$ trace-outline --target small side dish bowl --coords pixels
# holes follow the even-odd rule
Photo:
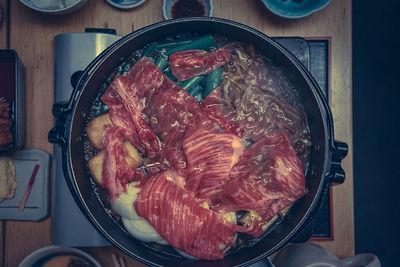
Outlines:
[[[74,248],[67,248],[56,246],[47,246],[49,247],[44,247],[33,252],[24,259],[17,267],[22,267],[43,266],[51,260],[54,265],[51,266],[59,266],[60,262],[65,262],[69,259],[74,260],[79,260],[83,261],[85,265],[81,265],[83,266],[98,267],[102,267],[98,261],[94,258],[85,252],[81,250]]]
[[[296,19],[305,17],[314,13],[326,7],[332,0],[261,0],[265,7],[273,13],[281,17],[291,19]]]
[[[63,0],[65,1],[59,0],[19,0],[22,4],[31,9],[41,13],[55,15],[67,14],[72,12],[82,7],[87,1],[88,0]]]
[[[172,19],[176,19],[182,17],[195,17],[208,16],[212,16],[213,11],[213,7],[212,0],[164,0],[163,3],[163,14],[165,19],[167,20]],[[178,16],[174,16],[174,14],[173,9],[176,8],[176,4],[179,4],[177,3],[185,4],[185,11],[189,11],[191,8],[194,13],[198,12],[200,14],[198,15],[189,14]],[[202,6],[203,10],[198,10],[196,7],[196,3],[198,6]]]
[[[107,3],[117,8],[122,9],[131,9],[137,7],[145,2],[147,0],[105,0]]]

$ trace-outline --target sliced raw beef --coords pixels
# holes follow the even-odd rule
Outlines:
[[[164,170],[172,167],[178,172],[186,167],[186,162],[182,147],[182,141],[184,137],[191,129],[211,124],[209,120],[203,113],[197,101],[184,90],[171,82],[164,84],[161,90],[154,94],[148,105],[143,111],[149,120],[149,123],[154,132],[159,136],[162,143],[162,147],[159,156],[150,162],[147,166],[151,167],[150,172],[154,173],[155,171]]]
[[[146,171],[150,174],[154,174],[171,168],[180,173],[185,169],[187,165],[185,156],[182,147],[182,141],[186,131],[181,130],[177,128],[173,128],[166,137],[163,141],[162,148],[158,156],[155,158],[145,161]]]
[[[297,156],[286,134],[278,134],[280,135],[267,136],[261,139],[250,147],[245,150],[239,161],[230,172],[230,179],[220,190],[219,194],[214,194],[213,204],[218,210],[231,211],[255,211],[261,216],[262,220],[253,225],[253,229],[249,229],[250,233],[256,236],[261,235],[263,231],[261,226],[305,194],[305,181],[301,162]]]
[[[187,161],[186,178],[186,188],[194,193],[195,196],[201,199],[205,199],[213,195],[229,178],[229,174],[232,168],[238,161],[244,150],[244,146],[239,137],[231,134],[223,133],[216,133],[206,128],[203,128],[196,131],[185,138],[182,145],[184,150]]]
[[[139,136],[133,123],[130,115],[123,104],[121,99],[119,95],[113,90],[109,87],[106,91],[101,98],[104,103],[108,106],[109,110],[110,117],[114,125],[119,128],[123,131],[124,138],[130,141],[141,153],[146,154],[146,150],[145,146],[141,142]]]
[[[168,60],[169,60],[171,70],[173,75],[180,81],[188,80],[193,77],[209,73],[215,69],[224,65],[228,62],[231,56],[231,51],[227,48],[222,47],[211,52],[200,50],[189,50],[177,52],[169,56]]]
[[[183,130],[174,128],[170,131],[168,135],[164,140],[163,146],[162,148],[161,155],[166,161],[164,161],[165,166],[171,167],[175,170],[179,172],[181,170],[185,169],[187,165],[185,156],[183,152],[182,143],[185,133]]]
[[[220,128],[224,131],[230,133],[234,134],[240,137],[243,135],[242,131],[238,122],[234,121],[235,117],[234,109],[230,109],[224,104],[224,100],[222,97],[220,88],[212,90],[214,91],[206,97],[201,105],[203,111],[206,116]]]
[[[102,186],[108,190],[109,196],[111,199],[117,196],[125,190],[125,184],[134,181],[138,181],[143,179],[144,175],[141,171],[134,168],[129,168],[126,157],[126,153],[123,147],[123,129],[116,127],[108,126],[105,130],[103,137],[103,141],[105,145],[105,157],[103,162],[102,181]]]
[[[160,144],[157,137],[148,124],[143,116],[142,111],[154,93],[163,85],[164,81],[167,77],[147,58],[143,57],[124,75],[117,75],[111,84],[109,89],[115,92],[120,96],[120,100],[130,117],[138,136],[140,143],[144,146],[148,156],[151,158],[155,157],[160,150]],[[115,109],[122,111],[121,107],[116,107],[112,113],[119,113]],[[127,123],[127,119],[123,118],[124,123]],[[112,95],[109,91],[108,96]],[[113,109],[112,104],[109,108]]]
[[[217,214],[210,210],[199,206],[198,202],[193,197],[191,193],[182,187],[179,183],[180,177],[173,171],[167,171],[158,174],[154,177],[148,180],[143,186],[134,205],[138,215],[146,219],[156,230],[170,244],[176,248],[182,250],[191,255],[198,258],[212,260],[221,259],[225,256],[223,250],[233,244],[235,240],[235,233],[242,228],[234,224],[227,222],[221,214]]]
[[[176,86],[166,86],[155,94],[153,96],[147,107],[142,112],[147,116],[150,125],[154,132],[159,135],[161,140],[165,140],[171,130],[178,129],[183,131],[199,123],[203,120],[200,107],[197,101],[183,89],[175,85]]]

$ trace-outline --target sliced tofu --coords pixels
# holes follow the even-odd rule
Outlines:
[[[110,115],[107,113],[102,115],[95,118],[89,122],[86,129],[88,137],[89,140],[91,144],[95,149],[99,150],[103,149],[104,145],[103,144],[103,135],[104,129],[105,127],[113,124],[111,120]]]
[[[102,175],[103,163],[105,155],[105,151],[101,149],[94,157],[89,160],[88,165],[90,173],[97,183],[101,184],[102,182]],[[139,153],[135,147],[129,142],[125,140],[124,144],[124,148],[127,158],[127,163],[129,168],[135,168],[141,165],[142,165],[142,159]]]
[[[134,168],[132,167],[137,167],[142,165],[142,159],[138,151],[129,141],[125,141],[124,144],[124,149],[127,156],[127,162],[129,167]]]
[[[91,175],[95,180],[98,184],[102,184],[102,177],[103,163],[105,155],[105,151],[103,150],[99,152],[96,155],[90,159],[88,163],[89,170]]]

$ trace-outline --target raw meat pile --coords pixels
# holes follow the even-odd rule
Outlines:
[[[227,250],[235,244],[237,233],[245,233],[257,237],[262,234],[267,223],[305,194],[305,182],[302,162],[299,157],[306,151],[308,139],[304,114],[292,105],[285,102],[279,94],[270,90],[269,85],[274,88],[283,84],[271,84],[267,62],[261,57],[256,57],[239,45],[229,45],[209,52],[198,50],[189,50],[177,52],[168,57],[171,72],[179,82],[223,68],[222,83],[200,102],[169,78],[148,57],[142,57],[125,75],[117,75],[101,99],[108,106],[112,125],[105,128],[103,137],[105,153],[102,175],[102,186],[107,189],[111,200],[124,193],[128,184],[135,182],[140,190],[131,208],[151,225],[163,239],[176,248],[198,258],[211,260],[223,258]],[[139,151],[143,158],[143,165],[136,168],[129,168],[123,144],[127,140]],[[245,222],[237,221],[235,213],[246,211],[252,214]]]

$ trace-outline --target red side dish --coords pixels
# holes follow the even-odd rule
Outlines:
[[[10,117],[10,106],[8,102],[3,98],[0,98],[0,147],[5,146],[9,144],[13,141],[13,138],[11,130],[12,123]]]
[[[229,248],[235,244],[236,234],[240,232],[257,237],[263,233],[266,224],[275,216],[282,212],[305,194],[305,181],[302,163],[294,146],[300,137],[295,128],[305,124],[303,114],[283,101],[278,95],[268,94],[263,87],[263,72],[265,68],[256,61],[248,61],[240,65],[251,64],[244,73],[245,77],[229,84],[225,81],[202,101],[198,101],[164,74],[150,59],[143,57],[125,74],[116,76],[101,99],[108,107],[112,124],[104,128],[103,138],[105,157],[102,172],[102,186],[107,189],[111,199],[118,197],[130,182],[136,181],[141,190],[134,204],[137,214],[149,222],[159,235],[174,247],[200,259],[222,259]],[[232,60],[238,60],[238,51],[223,47],[212,51],[188,50],[175,53],[168,57],[172,74],[180,81],[211,72],[220,67],[224,67],[224,75],[228,77],[240,67],[233,69],[225,65]],[[129,141],[143,156],[143,167],[129,168],[123,146],[124,141]],[[231,215],[240,211],[252,212],[258,215],[245,225],[235,218],[227,219]]]

